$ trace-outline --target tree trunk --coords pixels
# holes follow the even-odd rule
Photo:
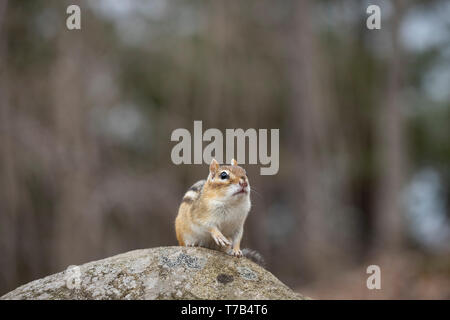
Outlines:
[[[404,177],[405,162],[404,155],[405,148],[404,141],[404,118],[402,112],[403,103],[401,98],[402,88],[403,59],[398,34],[403,11],[402,1],[396,1],[394,5],[395,12],[392,16],[391,25],[391,38],[392,52],[389,64],[389,71],[387,75],[386,100],[379,108],[379,116],[377,125],[378,141],[377,145],[381,176],[379,177],[374,228],[374,251],[389,250],[395,250],[400,246],[403,238],[403,229],[401,203],[401,194]]]

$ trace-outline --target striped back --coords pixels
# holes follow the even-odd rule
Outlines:
[[[185,194],[182,200],[182,203],[191,203],[195,201],[199,196],[201,192],[206,181],[207,180],[200,180],[190,187],[186,193]]]

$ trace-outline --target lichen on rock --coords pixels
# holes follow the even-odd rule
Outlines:
[[[273,274],[246,258],[235,258],[220,252],[203,248],[181,247],[160,247],[132,251],[101,260],[91,262],[78,266],[72,266],[66,270],[26,284],[4,295],[0,299],[154,299],[305,299],[301,295],[294,292],[276,278]]]

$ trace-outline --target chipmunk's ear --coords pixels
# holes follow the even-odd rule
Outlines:
[[[210,164],[210,169],[209,167],[211,174],[215,174],[217,171],[219,167],[219,163],[213,158]]]
[[[237,161],[233,158],[231,161],[231,165],[233,166],[237,166],[238,165]]]

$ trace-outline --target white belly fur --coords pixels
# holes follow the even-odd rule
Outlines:
[[[206,224],[198,225],[192,225],[192,233],[184,239],[186,245],[202,246],[203,247],[219,249],[215,243],[209,231],[211,227],[217,227],[225,237],[232,241],[234,237],[240,230],[243,226],[251,206],[250,199],[248,196],[241,199],[232,206],[227,205],[227,206],[220,202],[211,201],[210,205],[212,209],[211,219]]]

